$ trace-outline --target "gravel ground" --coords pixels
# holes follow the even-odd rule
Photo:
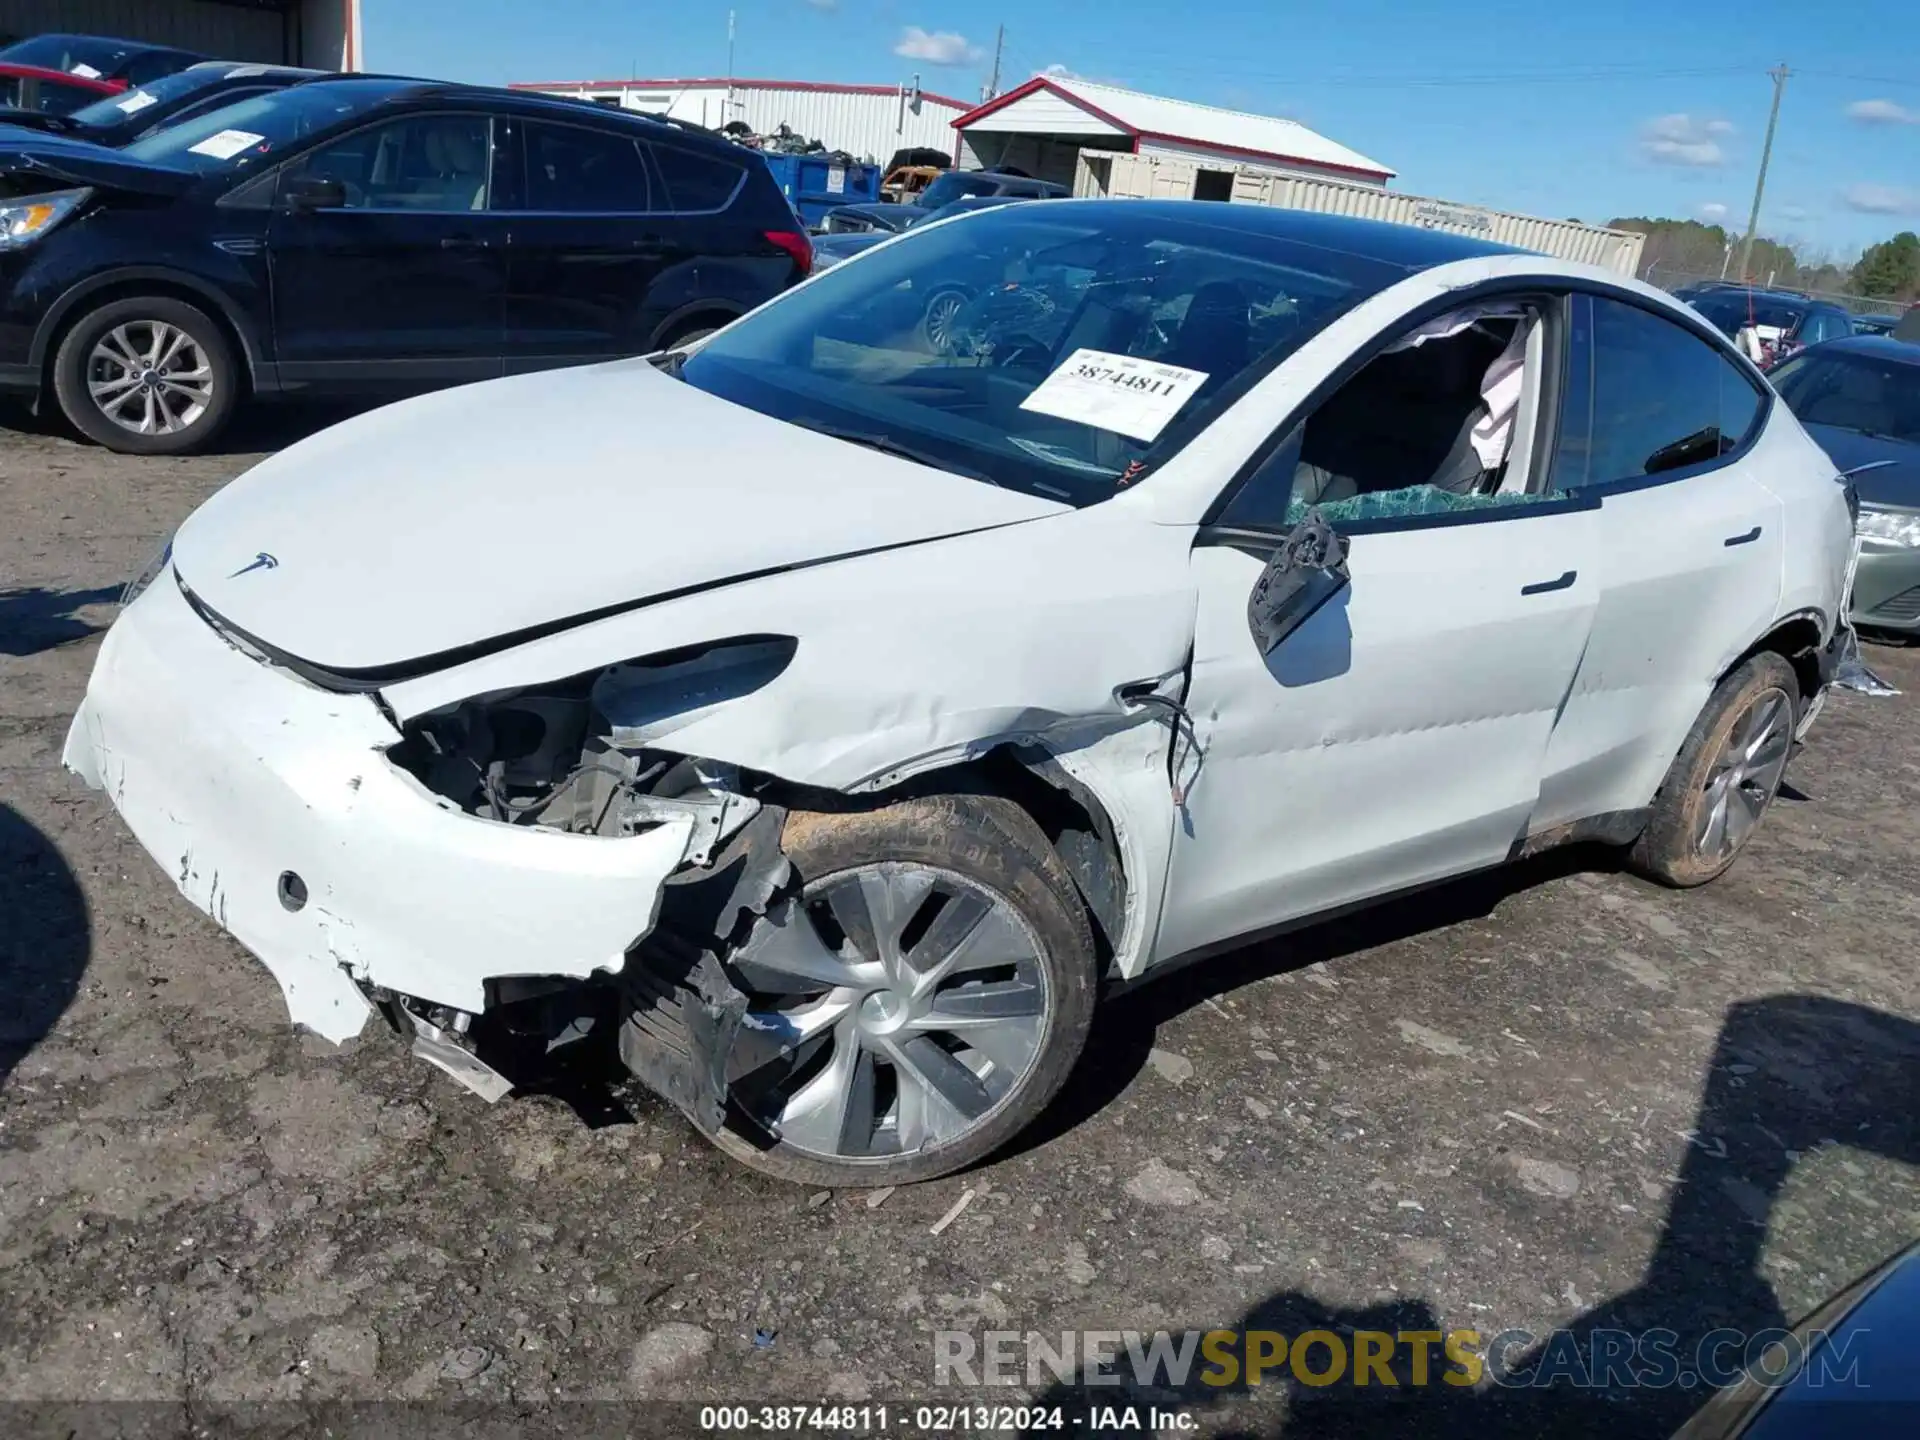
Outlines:
[[[9,1433],[97,1433],[104,1424],[305,1434],[318,1414],[503,1424],[503,1435],[612,1417],[625,1434],[696,1431],[697,1409],[625,1409],[642,1401],[891,1404],[890,1429],[912,1429],[914,1403],[1041,1398],[1081,1417],[1089,1404],[1152,1403],[1216,1434],[1664,1435],[1699,1403],[1699,1389],[1259,1385],[1145,1393],[1026,1382],[1013,1391],[933,1388],[935,1330],[1208,1329],[1673,1329],[1683,1352],[1715,1326],[1780,1325],[1920,1231],[1920,991],[1912,944],[1920,903],[1920,753],[1911,700],[1835,696],[1750,853],[1722,882],[1688,895],[1652,888],[1582,851],[1452,886],[1202,966],[1109,1006],[1073,1085],[1025,1147],[967,1175],[886,1195],[790,1189],[733,1167],[661,1104],[580,1081],[487,1107],[374,1028],[342,1051],[291,1032],[269,975],[179,898],[104,802],[58,769],[58,751],[118,589],[197,502],[257,458],[244,452],[180,461],[119,458],[31,428],[0,433],[0,761],[0,1417]],[[1920,652],[1872,650],[1871,660],[1908,691],[1920,690]],[[286,443],[311,422],[287,417],[240,437],[243,449]],[[318,1411],[328,1402],[414,1402],[406,1409]]]

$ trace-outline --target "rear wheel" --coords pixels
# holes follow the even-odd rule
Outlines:
[[[238,399],[240,378],[233,352],[219,326],[201,309],[169,297],[147,297],[112,302],[82,317],[63,338],[54,362],[54,391],[64,415],[80,432],[111,450],[135,454],[182,454],[202,450],[225,426]]]
[[[1779,655],[1764,651],[1742,664],[1717,687],[1672,764],[1647,826],[1629,855],[1634,868],[1651,878],[1679,888],[1698,886],[1721,875],[1741,853],[1780,788],[1791,753],[1798,712],[1798,680],[1791,666]]]
[[[1095,995],[1093,946],[1084,910],[1058,858],[1034,822],[1012,803],[992,797],[946,796],[906,801],[866,814],[794,816],[784,846],[803,884],[797,896],[765,917],[729,962],[734,980],[749,994],[749,1010],[733,1056],[727,1122],[712,1138],[728,1153],[765,1173],[804,1184],[878,1186],[930,1179],[983,1159],[1030,1123],[1059,1089],[1084,1045]]]

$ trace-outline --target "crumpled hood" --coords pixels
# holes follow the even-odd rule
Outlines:
[[[1887,437],[1872,436],[1844,428],[1815,423],[1804,426],[1840,471],[1872,466],[1855,477],[1855,484],[1862,503],[1884,507],[1920,510],[1920,443]]]
[[[205,605],[239,630],[288,655],[330,671],[378,673],[645,600],[763,572],[1038,518],[1070,507],[914,464],[759,415],[632,360],[467,386],[380,409],[333,427],[260,464],[205,503],[178,532],[172,553],[182,580]]]
[[[198,178],[193,172],[139,162],[114,149],[77,138],[39,133],[15,126],[0,126],[0,175],[25,180],[120,191],[168,198],[179,195],[196,185]]]

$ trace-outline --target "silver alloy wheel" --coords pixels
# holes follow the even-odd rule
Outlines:
[[[85,376],[89,394],[100,412],[120,428],[142,435],[175,434],[196,424],[214,400],[214,378],[208,353],[188,332],[167,322],[133,320],[102,334],[90,353]]]
[[[958,1139],[993,1115],[1031,1068],[1049,1031],[1053,1003],[1036,933],[1006,900],[957,873],[916,863],[881,862],[832,875],[808,887],[798,902],[770,914],[732,963],[751,996],[729,1069],[735,1101],[771,1134],[797,1150],[836,1160],[897,1158]]]
[[[1713,862],[1729,857],[1743,845],[1778,788],[1792,748],[1793,704],[1783,689],[1769,688],[1757,695],[1731,727],[1725,744],[1709,769],[1696,848],[1703,858]]]
[[[957,292],[945,292],[934,297],[928,304],[924,319],[924,327],[929,346],[938,353],[947,353],[953,338],[954,325],[967,302],[965,296]]]

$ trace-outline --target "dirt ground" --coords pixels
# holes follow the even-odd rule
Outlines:
[[[0,432],[0,1385],[0,1433],[316,1433],[317,1415],[362,1420],[373,1434],[458,1421],[464,1433],[695,1433],[699,1402],[868,1405],[890,1405],[889,1431],[944,1429],[920,1404],[1039,1398],[1085,1421],[1089,1402],[1152,1404],[1212,1434],[1661,1435],[1699,1405],[1700,1388],[1303,1385],[1286,1381],[1139,1392],[1024,1378],[1012,1392],[934,1387],[934,1331],[1356,1329],[1674,1330],[1683,1353],[1714,1327],[1779,1326],[1920,1232],[1920,728],[1920,650],[1868,652],[1907,697],[1835,696],[1750,853],[1720,883],[1686,895],[1650,887],[1589,852],[1561,854],[1220,959],[1109,1006],[1071,1088],[1024,1147],[970,1174],[885,1195],[791,1189],[730,1165],[662,1105],[581,1086],[484,1105],[374,1027],[342,1051],[290,1030],[270,976],[179,897],[103,800],[60,771],[57,754],[118,590],[198,501],[257,457],[129,460],[34,430]],[[269,449],[311,422],[259,424],[240,446]]]

